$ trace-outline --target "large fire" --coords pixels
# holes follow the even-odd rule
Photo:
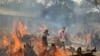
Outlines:
[[[25,38],[25,36],[28,38],[30,38],[30,36],[28,33],[27,32],[27,27],[20,22],[15,23],[18,25],[14,25],[14,29],[12,30],[10,38],[12,39],[12,41],[8,39],[9,37],[8,38],[7,33],[8,32],[4,31],[3,40],[4,49],[6,49],[6,50],[5,52],[6,56],[51,56],[49,55],[56,56],[69,56],[70,53],[72,53],[68,50],[62,50],[61,48],[57,47],[55,49],[51,50],[47,50],[43,44],[41,40],[42,39],[34,39],[34,37],[35,36],[31,36],[32,38],[33,37],[33,40],[27,41],[26,42],[21,39]],[[39,29],[42,30],[46,29],[46,27],[44,26]],[[50,49],[49,47],[48,49]]]

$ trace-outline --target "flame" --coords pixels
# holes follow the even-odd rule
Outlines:
[[[37,40],[33,41],[33,42],[35,46],[34,47],[36,50],[36,52],[38,55],[39,56],[42,54],[45,49],[45,47],[43,45],[41,40]]]
[[[59,48],[56,48],[55,55],[56,56],[66,56],[63,51]]]
[[[12,38],[14,42],[13,48],[13,52],[17,52],[21,47],[21,43],[17,36],[15,32],[12,33]]]
[[[27,27],[20,22],[18,24],[18,30],[20,34],[21,38],[22,37],[26,34]]]
[[[14,28],[11,34],[13,40],[12,51],[14,53],[18,53],[14,56],[24,56],[24,52],[20,53],[19,51],[21,48],[23,52],[24,51],[23,44],[20,39],[20,37],[23,37],[26,33],[25,29],[26,31],[26,29],[22,24],[20,21],[18,24],[18,28],[17,28],[19,32],[16,32],[16,29]],[[17,34],[20,33],[20,36]]]
[[[3,31],[4,34],[3,39],[4,48],[8,46],[10,45],[8,44],[10,44],[8,39],[6,35],[6,33],[7,32]]]

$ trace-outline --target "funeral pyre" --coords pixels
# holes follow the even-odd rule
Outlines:
[[[3,37],[3,44],[1,48],[0,46],[0,53],[1,51],[0,55],[7,56],[69,56],[71,53],[72,52],[68,49],[66,49],[64,50],[57,46],[53,43],[50,44],[47,50],[42,42],[41,38],[42,37],[38,35],[38,36],[35,35],[27,32],[27,27],[23,24],[20,22],[16,22],[18,23],[14,23],[12,31],[9,33],[5,30],[2,30],[1,34],[2,36],[0,37]]]

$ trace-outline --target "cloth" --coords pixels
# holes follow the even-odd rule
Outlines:
[[[66,32],[67,31],[60,30],[58,33],[59,40],[62,42],[65,42]]]

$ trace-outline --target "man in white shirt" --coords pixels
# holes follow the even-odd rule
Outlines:
[[[61,43],[61,46],[63,46],[65,50],[65,43],[66,31],[65,27],[63,27],[58,33],[58,37]]]

